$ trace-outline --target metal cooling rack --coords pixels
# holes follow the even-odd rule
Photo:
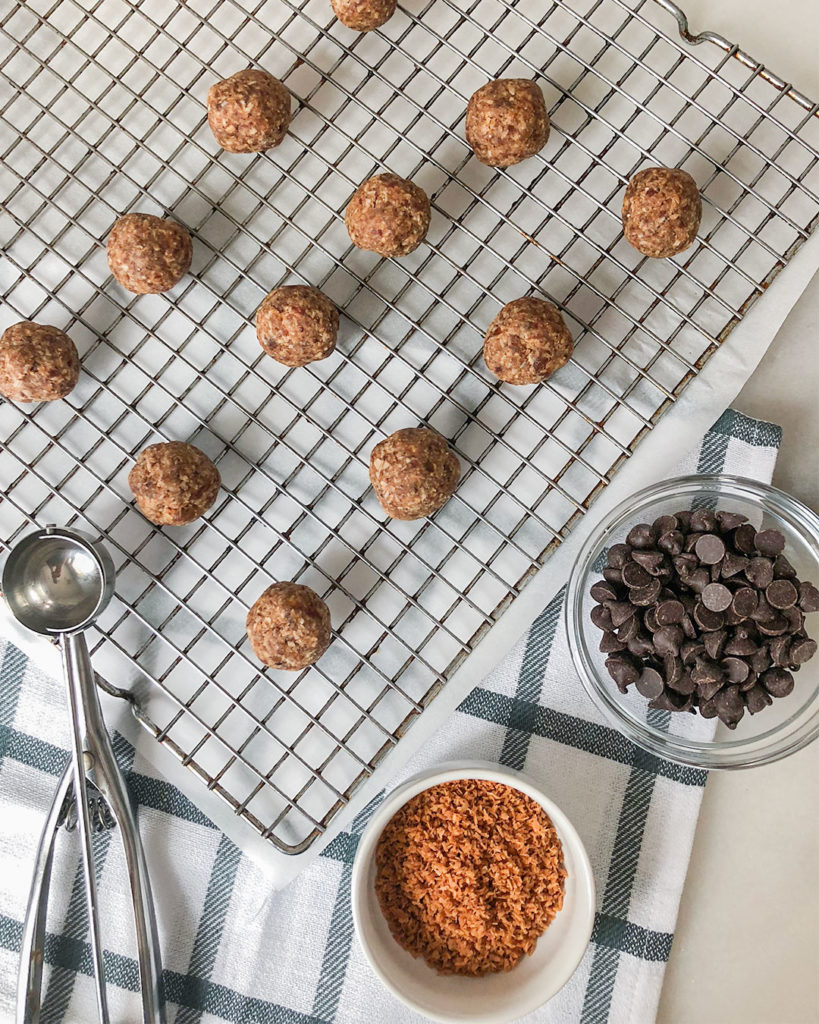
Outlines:
[[[191,0],[187,3],[37,0],[5,6],[0,25],[0,100],[4,326],[22,317],[63,326],[79,345],[84,373],[69,400],[31,408],[0,405],[0,540],[10,544],[33,524],[85,522],[105,535],[118,563],[117,597],[100,625],[93,656],[104,678],[129,682],[138,720],[272,845],[287,854],[306,850],[496,620],[810,232],[819,214],[819,119],[816,106],[720,36],[690,37],[682,12],[665,0],[423,0],[403,5],[382,31],[358,36],[336,23],[325,0]],[[452,440],[465,470],[457,495],[431,522],[388,522],[368,489],[367,462],[372,445],[394,429],[427,422]],[[481,363],[482,333],[502,303],[534,291],[558,303],[577,341],[573,363],[538,389],[498,387]],[[298,676],[260,672],[243,635],[246,608],[273,579],[298,579],[316,588],[330,603],[337,639],[317,666]],[[218,463],[225,487],[207,520],[179,530],[156,531],[131,507],[126,472],[144,444],[174,438],[191,439]],[[535,76],[545,92],[554,127],[545,153],[505,172],[474,162],[462,139],[467,98],[488,76]],[[697,244],[675,261],[642,260],[621,238],[618,203],[629,175],[648,162],[685,166],[701,185],[705,215]],[[280,148],[246,158],[219,152],[207,128],[204,101],[208,85],[250,63],[266,67],[284,80],[296,100],[292,129]],[[193,272],[168,296],[131,297],[109,278],[103,245],[115,217],[133,210],[170,214],[189,227],[195,239]],[[384,261],[350,247],[342,212],[359,181],[382,168],[413,178],[431,194],[433,217],[428,243],[402,261]],[[259,353],[252,317],[265,292],[285,281],[306,281],[326,291],[344,312],[339,351],[324,363],[287,371]]]

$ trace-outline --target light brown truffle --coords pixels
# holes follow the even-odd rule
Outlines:
[[[369,472],[372,485],[379,503],[390,517],[401,520],[414,520],[430,515],[442,507],[455,491],[460,477],[460,467],[458,459],[443,437],[432,429],[420,427],[398,430],[375,446],[371,454]]]
[[[215,502],[221,483],[220,475],[216,467],[206,455],[194,446],[183,442],[175,441],[150,445],[141,451],[129,475],[128,481],[140,511],[152,522],[158,525],[185,525],[202,516]]]
[[[499,79],[488,83],[476,91],[470,98],[467,109],[465,132],[467,141],[479,161],[492,167],[508,167],[537,154],[545,145],[549,137],[550,123],[542,91],[533,80],[526,79]]]
[[[335,350],[339,323],[339,314],[334,304],[320,290],[307,286],[294,285],[276,288],[267,295],[258,308],[256,316],[257,337],[263,349],[279,363],[293,367],[302,366],[330,355]]]
[[[77,384],[80,367],[78,352],[72,340],[62,331],[55,327],[27,321],[22,321],[7,328],[0,338],[0,394],[10,400],[25,403],[56,400],[67,396]]]
[[[331,0],[332,8],[339,21],[352,30],[363,32],[369,31],[384,25],[392,16],[396,7],[396,0]]]
[[[666,258],[682,252],[694,242],[700,225],[702,209],[701,199],[695,180],[685,171],[677,168],[651,167],[640,171],[631,178],[626,189],[622,210],[623,229],[627,241],[643,255],[653,258]]]
[[[346,209],[345,222],[349,235],[354,245],[364,250],[373,251],[383,256],[404,256],[415,250],[426,237],[430,221],[430,204],[426,193],[417,185],[391,172],[368,178],[355,192]]]
[[[207,109],[209,125],[218,144],[226,151],[237,153],[259,152],[278,146],[286,134],[291,118],[291,102],[290,93],[281,81],[266,71],[255,69],[245,69],[211,86],[207,96]]]
[[[247,635],[256,657],[270,668],[294,671],[303,669],[317,661],[328,648],[331,638],[330,612],[325,602],[309,587],[291,582],[279,582],[268,587],[249,609],[246,622]]]
[[[126,289],[137,294],[159,293],[171,289],[189,270],[192,257],[192,243],[190,235],[183,226],[173,221],[147,214],[131,213],[119,218],[112,229],[107,242],[107,255],[109,267],[116,280]]]
[[[536,384],[545,380],[570,360],[573,350],[572,337],[557,307],[550,302],[532,297],[524,297],[506,304],[491,323],[485,337],[483,353],[486,364],[490,371],[501,380],[514,385]]]

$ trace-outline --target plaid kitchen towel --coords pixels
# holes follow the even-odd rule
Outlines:
[[[530,774],[570,816],[587,847],[598,887],[598,905],[592,943],[572,980],[550,1003],[526,1021],[641,1024],[653,1020],[669,953],[706,774],[646,755],[604,723],[589,703],[571,665],[563,626],[561,590],[502,664],[469,694],[455,714],[394,781],[453,757],[490,759]],[[140,808],[140,826],[152,875],[160,925],[170,1021],[179,1024],[326,1024],[408,1024],[422,1019],[397,1003],[373,976],[354,937],[349,900],[351,866],[358,838],[377,800],[285,891],[271,892],[263,873],[119,736],[116,748]],[[54,685],[8,643],[0,653],[0,1022],[12,1021],[18,949],[35,845],[70,741],[62,701],[53,699]],[[60,843],[50,905],[44,1023],[90,1024],[96,1018],[76,843]],[[113,1021],[140,1020],[132,935],[120,922],[131,920],[121,845],[105,834],[100,859],[102,916]],[[677,471],[728,472],[770,481],[781,434],[780,428],[727,411]]]

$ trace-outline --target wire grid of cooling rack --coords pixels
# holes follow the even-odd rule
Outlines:
[[[666,0],[412,0],[381,31],[359,36],[336,23],[325,0],[194,0],[175,6],[155,0],[37,1],[7,5],[0,26],[4,325],[23,318],[64,326],[79,345],[84,374],[69,400],[34,407],[0,406],[0,540],[10,544],[35,523],[87,523],[107,538],[118,567],[117,597],[99,624],[92,653],[103,678],[133,682],[138,719],[258,832],[286,854],[306,850],[468,654],[809,233],[819,213],[819,122],[815,106],[726,41],[693,51],[678,39]],[[424,422],[450,438],[465,469],[458,493],[432,521],[388,522],[367,486],[371,446],[394,429]],[[558,303],[577,341],[573,362],[540,388],[500,388],[481,363],[482,333],[503,302],[534,291]],[[546,96],[554,129],[545,153],[508,170],[490,170],[473,160],[461,136],[466,99],[487,77],[536,77]],[[246,608],[273,579],[297,579],[314,587],[330,604],[336,637],[321,663],[298,676],[260,671],[243,636]],[[188,438],[217,461],[225,486],[207,519],[179,530],[156,531],[131,507],[126,472],[145,443]],[[645,261],[620,237],[619,206],[624,182],[646,163],[685,166],[701,186],[705,213],[698,243],[675,261]],[[295,99],[291,131],[279,149],[253,157],[220,153],[207,128],[204,101],[210,83],[254,63],[282,77]],[[169,214],[188,226],[194,237],[193,271],[169,295],[133,297],[108,274],[103,244],[116,216],[131,210]],[[342,223],[345,204],[362,179],[385,168],[416,180],[432,197],[429,242],[399,262],[352,249]],[[253,328],[254,311],[266,291],[286,281],[314,283],[343,310],[339,350],[325,362],[289,371],[260,354]]]

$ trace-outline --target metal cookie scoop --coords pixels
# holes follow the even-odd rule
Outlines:
[[[73,756],[61,779],[38,848],[33,881],[23,930],[16,1024],[37,1024],[40,1018],[45,925],[54,842],[61,823],[73,824],[71,790],[76,808],[76,825],[80,838],[99,1019],[105,1024],[109,1021],[100,931],[92,841],[92,833],[111,826],[111,815],[120,829],[130,879],[138,953],[144,1024],[165,1024],[161,977],[161,964],[155,918],[145,859],[129,797],[105,727],[83,630],[101,614],[113,594],[116,568],[104,547],[79,531],[50,526],[25,537],[11,550],[2,573],[2,590],[10,610],[20,623],[35,632],[59,638],[69,698],[73,741]]]

